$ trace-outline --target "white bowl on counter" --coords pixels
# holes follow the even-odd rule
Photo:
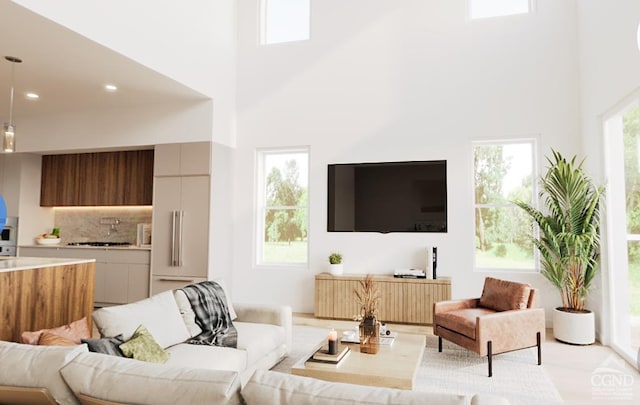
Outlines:
[[[36,241],[37,244],[44,245],[56,245],[60,243],[62,239],[58,238],[37,238]]]

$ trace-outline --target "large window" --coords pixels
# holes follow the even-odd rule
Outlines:
[[[257,203],[258,207],[257,220],[257,238],[256,261],[258,265],[295,265],[306,266],[308,259],[308,167],[309,153],[307,148],[294,148],[296,149],[264,150],[259,151],[257,157],[258,178]]]
[[[604,127],[605,150],[607,175],[607,200],[606,207],[608,274],[609,278],[611,313],[612,347],[628,361],[633,362],[638,360],[636,356],[640,353],[640,91],[636,91],[632,96],[622,102],[606,115],[603,121]]]
[[[310,38],[310,4],[311,0],[260,0],[260,41],[261,45],[273,44],[287,42],[307,40]]]
[[[533,221],[520,209],[511,202],[517,199],[533,204],[536,193],[535,174],[535,140],[524,140],[508,142],[476,142],[473,147],[474,159],[475,268],[483,270],[535,270],[537,266],[536,254],[531,238],[534,232]]]
[[[478,19],[520,14],[530,13],[533,7],[533,0],[467,0],[468,16],[469,19]]]

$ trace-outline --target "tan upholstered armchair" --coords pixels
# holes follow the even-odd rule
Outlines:
[[[527,285],[488,277],[485,282],[481,298],[439,302],[434,303],[434,334],[439,337],[438,350],[442,353],[442,339],[445,339],[488,358],[488,376],[492,377],[492,355],[537,346],[538,364],[541,365],[541,343],[545,337],[545,316],[543,308],[539,308],[536,290]]]

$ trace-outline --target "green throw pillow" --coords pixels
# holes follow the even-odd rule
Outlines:
[[[151,334],[144,325],[140,325],[134,333],[131,339],[119,346],[120,349],[125,356],[128,357],[143,361],[157,363],[165,363],[169,357],[169,353],[164,350],[155,340]]]

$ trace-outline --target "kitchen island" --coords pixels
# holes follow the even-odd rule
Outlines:
[[[23,331],[34,331],[45,328],[52,328],[67,324],[86,316],[91,330],[91,315],[93,308],[95,273],[95,259],[42,258],[38,257],[7,257],[0,259],[0,340],[20,342],[20,336]]]

